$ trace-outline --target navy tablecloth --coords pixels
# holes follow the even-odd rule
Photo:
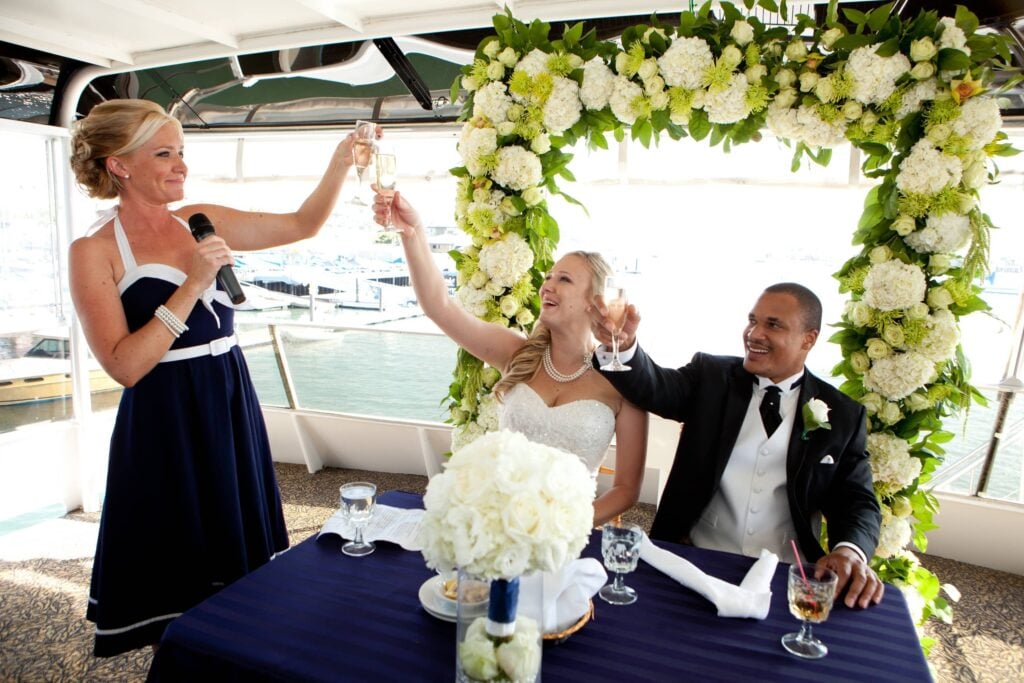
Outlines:
[[[149,681],[453,681],[454,673],[455,626],[428,615],[419,604],[418,587],[433,575],[420,554],[379,542],[375,554],[356,559],[340,553],[340,540],[331,534],[321,539],[310,538],[176,619],[168,628],[150,670]],[[798,621],[787,611],[785,579],[787,565],[780,564],[772,583],[771,611],[765,621],[718,618],[712,604],[641,561],[626,583],[638,590],[639,601],[627,607],[610,606],[595,597],[595,618],[564,643],[545,643],[542,671],[544,681],[621,683],[625,681],[931,681],[930,675],[903,596],[890,585],[881,605],[861,611],[837,604],[828,621],[813,628],[830,649],[823,660],[804,661],[784,651],[779,637],[798,628]],[[754,561],[749,557],[659,542],[712,575],[738,584]],[[378,501],[398,507],[420,507],[420,495],[388,491]],[[600,558],[600,532],[594,532],[584,555]]]

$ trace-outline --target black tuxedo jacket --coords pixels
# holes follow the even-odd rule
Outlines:
[[[689,364],[677,370],[659,367],[638,347],[630,363],[633,371],[602,373],[625,398],[646,411],[684,423],[675,457],[651,530],[651,537],[676,542],[686,538],[716,491],[732,451],[753,392],[755,377],[743,368],[742,358],[697,353]],[[871,559],[877,542],[881,518],[879,505],[874,493],[866,449],[866,413],[864,407],[805,370],[787,456],[787,487],[790,511],[804,558],[813,561],[825,554],[819,540],[820,526],[813,521],[819,511],[827,522],[829,545],[844,541],[856,544]],[[802,406],[815,397],[828,404],[830,429],[815,429],[803,440]]]

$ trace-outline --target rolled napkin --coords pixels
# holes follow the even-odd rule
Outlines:
[[[592,558],[580,558],[571,562],[560,571],[537,573],[520,578],[520,611],[526,615],[541,621],[543,633],[560,633],[575,624],[590,608],[591,599],[607,581],[607,575],[600,561]],[[536,591],[543,589],[543,615],[535,615]]]
[[[695,591],[716,605],[719,616],[745,618],[764,619],[769,611],[771,599],[770,583],[778,563],[778,556],[764,548],[739,586],[734,585],[706,574],[690,562],[653,544],[646,533],[641,542],[640,558],[685,586]]]

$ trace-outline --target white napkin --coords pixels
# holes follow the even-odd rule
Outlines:
[[[739,586],[734,585],[707,575],[690,562],[653,544],[645,533],[641,543],[640,558],[685,586],[695,591],[717,606],[718,616],[763,619],[768,615],[771,598],[770,583],[778,563],[778,557],[773,553],[764,549]]]
[[[565,630],[577,622],[589,609],[591,599],[607,581],[607,575],[600,561],[592,558],[580,558],[571,562],[560,571],[537,573],[520,578],[520,590],[519,609],[522,614],[538,620],[542,623],[544,633],[558,633]],[[543,590],[543,615],[536,614],[537,590]]]
[[[407,550],[417,551],[422,549],[422,540],[419,535],[420,523],[426,511],[422,509],[407,509],[378,504],[374,508],[373,515],[364,530],[364,539],[368,541],[387,541],[395,543]],[[349,541],[355,537],[355,529],[343,509],[339,509],[326,522],[317,537],[327,534],[336,534]]]

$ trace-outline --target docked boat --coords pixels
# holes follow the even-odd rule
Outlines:
[[[34,345],[21,357],[0,360],[0,406],[21,405],[69,398],[72,393],[72,381],[69,339],[66,333],[39,333]],[[96,362],[92,361],[88,373],[90,392],[95,394],[122,390],[122,386],[110,377]]]

